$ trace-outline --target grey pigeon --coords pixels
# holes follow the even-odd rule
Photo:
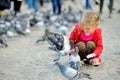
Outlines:
[[[74,69],[79,71],[80,67],[80,61],[81,63],[80,58],[79,56],[78,53],[79,52],[78,47],[75,47],[75,50],[73,51],[69,57],[69,66]]]
[[[81,78],[85,78],[92,79],[89,74],[83,73],[81,73],[74,69],[70,67],[68,67],[64,65],[60,64],[62,63],[56,62],[54,63],[60,68],[58,69],[62,72],[60,73],[69,80],[79,80]]]
[[[119,13],[120,13],[120,9],[116,12]]]
[[[44,35],[37,40],[36,43],[39,43],[41,41],[46,41],[52,46],[48,48],[51,48],[49,49],[58,50],[59,51],[63,49],[64,45],[64,37],[60,34],[52,32],[46,31]]]
[[[64,37],[60,34],[51,32],[47,32],[45,35],[48,42],[51,46],[56,46],[53,48],[56,48],[58,50],[62,50],[64,45]]]
[[[8,46],[5,39],[1,36],[0,37],[0,44],[1,44],[6,47],[8,47]]]
[[[17,34],[24,35],[25,36],[26,35],[23,31],[20,24],[18,22],[16,25],[15,23],[13,27]]]
[[[49,24],[45,24],[45,29],[44,33],[36,42],[36,44],[40,42],[41,41],[46,41],[47,40],[46,35],[47,32],[50,32],[48,25]]]
[[[55,61],[58,61],[61,57],[66,55],[71,51],[69,50],[62,50],[60,51],[56,50],[58,54],[57,53],[57,58],[53,60]]]
[[[46,41],[46,39],[45,35],[43,36],[41,36],[36,42],[36,44],[40,42],[41,41]]]
[[[53,61],[57,61],[63,56],[65,56],[71,52],[69,42],[68,38],[64,35],[63,38],[64,36],[64,49],[62,50],[56,50],[58,54],[57,53],[57,58]]]
[[[67,28],[65,26],[61,26],[60,28],[59,26],[59,32],[60,32],[64,35],[68,34],[67,33]]]

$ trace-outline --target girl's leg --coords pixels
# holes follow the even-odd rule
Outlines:
[[[94,51],[96,46],[94,42],[93,41],[89,41],[86,43],[86,47],[87,51],[86,50],[87,55],[93,53],[93,51]]]
[[[79,49],[79,53],[78,53],[81,59],[82,60],[86,59],[86,54],[87,56],[86,51],[86,47],[85,43],[81,42],[77,42],[79,43],[76,43],[76,45]]]
[[[94,49],[95,51],[96,46],[94,42],[92,41],[88,41],[86,44],[86,46],[87,52],[85,53],[89,54],[93,53]],[[96,66],[100,65],[101,60],[100,57],[96,57],[88,60],[90,62],[88,63]]]
[[[89,54],[93,53],[94,49],[95,51],[95,47],[96,47],[94,42],[92,41],[88,41],[86,44],[86,56]],[[86,63],[90,64],[90,60],[92,59],[87,59]]]

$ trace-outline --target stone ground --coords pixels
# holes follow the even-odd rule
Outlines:
[[[39,28],[39,29],[32,28],[32,32],[29,35],[16,38],[12,39],[7,39],[9,47],[7,48],[1,48],[0,46],[0,80],[43,80],[67,80],[61,74],[58,68],[52,61],[55,58],[56,54],[55,52],[48,49],[48,45],[49,46],[47,42],[42,42],[37,45],[36,46],[35,42],[42,34],[43,36],[43,28]],[[103,32],[104,50],[101,56],[102,58],[102,63],[100,66],[96,67],[89,65],[85,65],[81,67],[81,71],[87,73],[89,73],[93,79],[91,80],[120,80],[120,36],[120,32],[119,34],[120,28],[120,14],[119,14],[116,12],[119,8],[120,10],[119,2],[120,4],[120,0],[115,0],[114,6],[115,10],[111,19],[109,18],[108,17],[108,10],[106,5],[108,2],[108,0],[105,0],[105,4],[104,6],[103,13],[101,16],[103,21],[100,22],[100,27],[102,28]],[[78,2],[74,5],[73,5],[68,1],[64,2],[64,7],[68,5],[72,5],[74,8],[74,10],[76,6],[81,6],[81,1],[79,0],[75,0]],[[69,56],[64,56],[66,57],[62,57],[60,60],[61,63],[67,65],[68,57]],[[45,4],[45,6],[40,10],[51,9],[51,4]],[[94,9],[98,10],[98,6],[94,6]],[[27,9],[23,7],[26,5],[23,5],[22,10]],[[89,79],[83,78],[80,80],[87,80]],[[68,35],[71,30],[72,28],[68,30]]]

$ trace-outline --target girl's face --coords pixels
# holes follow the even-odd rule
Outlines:
[[[85,32],[86,33],[91,33],[94,29],[93,25],[89,25],[91,24],[87,25],[84,25],[83,29]]]
[[[91,33],[93,30],[93,28],[84,28],[83,31],[84,29],[85,33]]]

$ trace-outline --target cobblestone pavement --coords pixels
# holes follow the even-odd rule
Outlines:
[[[0,46],[0,80],[43,80],[66,80],[61,74],[57,67],[54,64],[52,60],[55,59],[56,54],[55,52],[48,49],[48,45],[49,46],[47,42],[42,42],[37,45],[36,46],[35,42],[42,34],[43,36],[43,29],[42,27],[38,29],[32,28],[32,32],[29,35],[16,38],[12,39],[7,39],[9,47],[7,48],[1,48]],[[103,21],[100,22],[100,27],[101,27],[103,32],[104,50],[101,56],[102,58],[102,63],[101,65],[97,67],[85,65],[81,67],[81,71],[87,73],[89,73],[93,79],[91,80],[120,80],[120,36],[120,14],[117,13],[117,10],[120,9],[119,2],[120,4],[120,0],[115,0],[114,6],[115,10],[111,19],[108,18],[108,10],[106,5],[104,5],[103,13],[101,16],[101,17]],[[81,6],[80,1],[81,0],[75,0],[78,2],[74,5],[73,5],[68,1],[64,2],[64,7],[68,5],[72,5],[75,10],[77,5],[78,7]],[[68,56],[67,56],[60,58],[60,62],[64,63],[62,64],[67,64]],[[50,4],[45,4],[43,8],[40,10],[51,9],[51,4],[49,3]],[[95,6],[94,7],[97,11],[98,7],[99,6]],[[22,10],[27,9],[23,7],[26,5],[23,5]],[[72,28],[68,30],[68,35],[71,30]],[[84,78],[83,78],[80,80],[89,80]],[[105,4],[109,3],[107,1],[109,0],[104,0],[106,1]]]

